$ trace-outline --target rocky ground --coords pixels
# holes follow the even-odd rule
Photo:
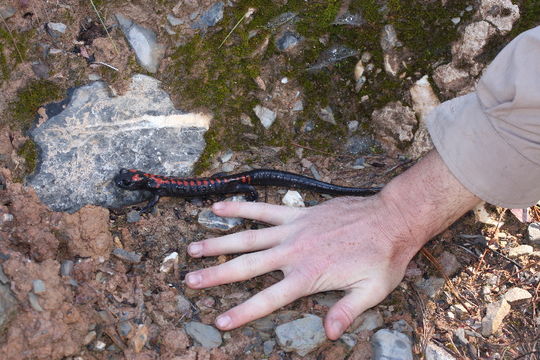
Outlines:
[[[472,91],[485,66],[508,41],[527,29],[540,24],[540,6],[536,0],[426,0],[260,1],[170,0],[154,1],[63,1],[7,0],[0,3],[0,128],[0,351],[4,359],[389,359],[539,359],[540,321],[538,310],[540,291],[540,206],[523,211],[480,206],[431,242],[412,262],[402,283],[384,302],[361,316],[338,342],[326,341],[320,320],[340,295],[336,292],[305,297],[267,317],[230,332],[222,333],[213,326],[214,317],[280,279],[281,273],[271,273],[245,282],[199,291],[189,290],[182,281],[188,271],[227,261],[229,256],[195,260],[185,255],[188,242],[212,236],[219,232],[264,227],[260,223],[215,218],[203,202],[164,198],[152,214],[139,215],[141,195],[121,192],[109,182],[120,167],[135,167],[162,173],[207,175],[266,167],[291,171],[345,185],[384,185],[432,147],[423,121],[427,113],[440,102]],[[261,201],[309,207],[326,199],[314,193],[269,189],[261,191]]]

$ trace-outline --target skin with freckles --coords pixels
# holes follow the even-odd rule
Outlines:
[[[216,326],[222,330],[230,330],[267,315],[303,296],[331,290],[345,290],[345,296],[330,308],[324,322],[326,334],[332,340],[338,339],[357,316],[382,301],[401,281],[408,263],[420,248],[431,238],[442,231],[481,200],[464,188],[451,174],[437,152],[433,150],[424,159],[389,183],[380,194],[368,198],[348,197],[334,199],[310,208],[293,208],[262,203],[225,202],[214,204],[213,211],[220,216],[249,218],[267,223],[272,226],[259,230],[250,230],[189,244],[188,252],[192,257],[214,256],[237,253],[247,253],[220,265],[192,272],[186,276],[186,283],[191,288],[200,289],[243,280],[276,270],[282,270],[284,279],[217,317]]]

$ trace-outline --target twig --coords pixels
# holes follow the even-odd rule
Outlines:
[[[421,253],[434,265],[438,272],[440,272],[444,278],[446,283],[448,286],[451,292],[462,306],[463,306],[472,317],[474,314],[465,303],[461,297],[458,293],[450,279],[438,261],[426,248],[422,248]]]
[[[3,17],[1,15],[0,18],[2,18],[2,21],[8,32],[16,50],[18,54],[21,61],[22,62],[24,62],[23,56],[22,55],[18,48],[13,35],[7,23]]]
[[[93,1],[94,0],[90,0],[90,2],[94,10],[108,37],[112,44],[114,49],[117,56],[119,55],[119,52],[103,20]]]
[[[352,159],[354,158],[352,156],[344,155],[339,155],[334,153],[330,153],[319,150],[306,146],[291,142],[291,145],[308,150],[330,156],[335,157],[344,157]]]
[[[102,65],[108,67],[118,72],[119,70],[119,69],[113,66],[103,62],[94,62],[91,64]]]
[[[405,166],[413,162],[412,158],[411,160],[410,158],[409,160],[402,162],[394,166],[383,173],[382,176],[387,175],[397,169],[403,166]]]
[[[227,35],[221,43],[218,48],[219,49],[221,48],[230,36],[234,31],[240,24],[243,20],[249,17],[254,13],[256,9],[254,8],[249,8],[248,10],[242,17],[235,25]]]

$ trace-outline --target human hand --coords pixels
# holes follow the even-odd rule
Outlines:
[[[220,265],[187,274],[186,281],[191,288],[204,288],[248,279],[275,270],[282,270],[284,279],[257,294],[242,304],[217,317],[216,324],[221,330],[230,330],[262,317],[303,296],[330,290],[345,290],[347,294],[329,310],[325,320],[325,329],[329,339],[337,339],[359,314],[382,301],[399,283],[403,277],[407,264],[418,249],[410,247],[404,248],[392,232],[387,230],[390,225],[388,209],[378,195],[368,198],[337,198],[311,208],[293,208],[262,203],[236,202],[214,203],[213,211],[219,216],[248,218],[264,222],[275,226],[259,230],[250,230],[190,244],[188,251],[191,256],[197,257],[250,252]]]
[[[185,277],[188,287],[199,289],[248,279],[275,270],[284,272],[284,279],[216,318],[216,326],[223,330],[230,330],[264,316],[302,296],[330,290],[345,290],[347,294],[330,309],[325,319],[325,329],[329,339],[337,339],[359,314],[383,300],[390,291],[398,285],[411,258],[429,239],[445,229],[467,211],[482,201],[463,186],[450,172],[437,152],[433,150],[416,165],[391,181],[380,194],[367,198],[337,198],[311,208],[291,208],[261,203],[245,203],[227,202],[214,204],[213,211],[220,216],[243,217],[265,222],[275,226],[264,229],[246,231],[190,244],[188,251],[192,257],[212,256],[235,253],[250,252],[220,265],[190,273]]]

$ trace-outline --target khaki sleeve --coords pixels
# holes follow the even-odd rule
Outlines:
[[[482,199],[495,205],[510,208],[524,208],[535,204],[540,198],[540,27],[536,27],[520,35],[505,47],[488,67],[478,84],[476,92],[445,102],[428,114],[427,124],[434,144],[445,163],[460,182],[470,191]]]

